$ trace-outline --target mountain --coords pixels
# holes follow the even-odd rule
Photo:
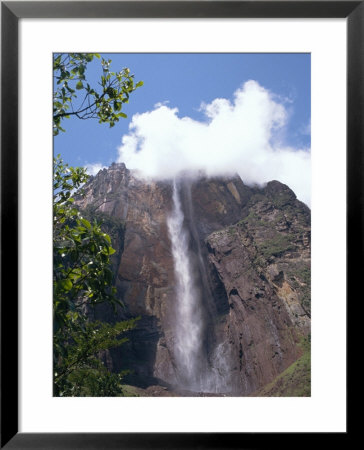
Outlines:
[[[128,376],[128,383],[150,392],[151,386],[161,387],[168,392],[195,395],[199,392],[229,395],[265,395],[259,393],[288,369],[292,370],[303,355],[310,335],[310,211],[287,186],[277,181],[271,181],[264,187],[249,187],[238,177],[214,177],[183,175],[178,180],[152,181],[138,178],[121,163],[115,163],[89,179],[84,188],[84,196],[77,196],[76,203],[88,216],[101,218],[116,250],[113,261],[117,294],[125,306],[117,310],[117,316],[105,306],[101,306],[93,313],[95,317],[110,321],[140,316],[137,328],[129,332],[130,342],[104,355],[105,363],[114,371],[130,369],[134,372]],[[305,382],[305,396],[309,391],[309,376],[297,377],[295,383]]]

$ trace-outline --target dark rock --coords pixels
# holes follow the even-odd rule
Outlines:
[[[190,236],[190,247],[194,256],[192,263],[203,302],[203,344],[212,368],[219,348],[229,361],[228,374],[232,395],[248,395],[273,380],[300,356],[299,340],[310,332],[310,211],[286,185],[274,180],[262,188],[246,186],[239,177],[223,178],[184,179],[181,189],[181,202]],[[92,214],[102,214],[112,219],[105,231],[111,234],[116,251],[113,261],[118,296],[126,307],[118,309],[116,317],[110,309],[102,306],[96,310],[94,317],[112,321],[140,315],[141,319],[135,329],[129,332],[129,342],[111,351],[102,358],[115,371],[129,369],[133,371],[127,381],[144,389],[150,386],[171,386],[179,384],[173,354],[174,332],[176,320],[175,278],[167,221],[172,209],[172,186],[170,182],[138,180],[122,163],[114,164],[107,170],[101,171],[84,186],[85,195],[77,197],[77,205]]]

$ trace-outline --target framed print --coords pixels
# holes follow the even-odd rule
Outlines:
[[[1,149],[2,260],[1,347],[1,445],[10,448],[142,448],[152,445],[165,448],[233,448],[261,446],[268,439],[307,439],[311,433],[332,433],[339,439],[347,439],[346,304],[361,267],[351,260],[352,248],[360,240],[362,224],[363,2],[201,2],[197,1],[33,2],[2,2]]]

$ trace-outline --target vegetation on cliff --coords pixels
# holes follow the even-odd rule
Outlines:
[[[300,342],[301,344],[303,353],[301,357],[280,374],[271,382],[250,396],[279,397],[309,397],[311,394],[311,355],[310,336]]]

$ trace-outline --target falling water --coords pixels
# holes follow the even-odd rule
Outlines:
[[[195,285],[189,252],[189,236],[184,226],[184,216],[179,195],[177,183],[174,180],[173,187],[173,210],[171,215],[168,220],[168,228],[170,237],[172,244],[172,250],[176,280],[177,314],[177,319],[175,341],[175,354],[180,380],[185,387],[194,388],[199,388],[199,384],[201,363],[202,346],[201,313],[196,296],[198,292]]]
[[[206,271],[203,262],[200,245],[197,236],[193,236],[197,244],[197,254],[193,254],[190,250],[190,237],[197,234],[196,229],[189,230],[184,224],[184,214],[182,208],[178,183],[173,181],[173,211],[167,223],[172,246],[176,284],[176,304],[177,312],[175,332],[175,341],[174,352],[180,385],[191,390],[220,393],[229,391],[229,379],[228,366],[223,344],[221,342],[212,352],[209,363],[206,349],[203,345],[205,332],[204,323],[205,318],[202,292],[199,287],[196,277],[198,272],[204,287],[205,296],[211,297],[212,293],[208,286]],[[189,189],[187,189],[188,211],[190,221],[193,217],[191,197]]]

